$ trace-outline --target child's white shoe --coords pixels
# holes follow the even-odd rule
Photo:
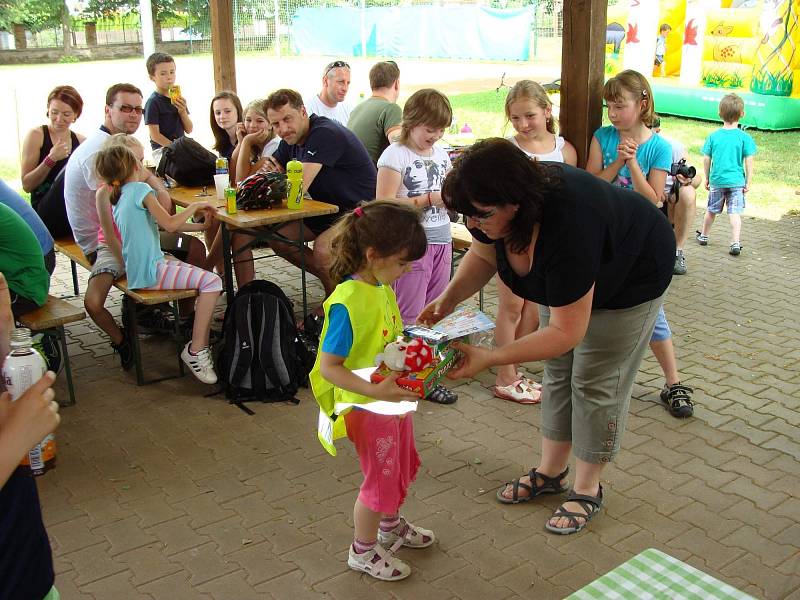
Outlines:
[[[181,358],[191,371],[194,376],[202,382],[208,384],[213,384],[217,383],[217,376],[214,369],[210,351],[207,347],[201,350],[195,355],[190,353],[189,349],[192,342],[188,342],[185,346],[181,354]]]
[[[390,531],[386,532],[379,530],[378,535],[378,540],[379,544],[386,548],[393,547],[426,548],[435,542],[435,534],[431,531],[411,524],[401,515],[399,524],[395,528]],[[402,544],[396,543],[402,538]]]
[[[405,563],[399,559],[390,551],[377,544],[374,548],[361,554],[356,554],[351,544],[349,551],[348,565],[351,569],[364,572],[371,576],[384,581],[397,581],[405,578],[409,576],[411,572],[411,568]]]

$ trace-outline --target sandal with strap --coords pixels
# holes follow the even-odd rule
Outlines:
[[[579,513],[566,510],[563,503],[545,524],[545,528],[549,531],[557,534],[566,535],[579,532],[601,509],[603,501],[603,490],[601,484],[597,496],[590,496],[576,493],[573,489],[568,496],[566,502],[577,502],[585,512]],[[550,524],[551,519],[566,517],[570,522],[571,526],[563,528],[555,527]],[[578,519],[584,519],[579,523]]]
[[[432,389],[426,398],[426,399],[435,403],[447,405],[455,403],[458,399],[458,394],[439,384]]]
[[[535,468],[530,470],[528,475],[530,479],[530,484],[523,483],[518,479],[508,482],[501,488],[497,491],[496,496],[498,501],[504,504],[516,504],[528,502],[538,495],[545,494],[564,493],[568,489],[561,484],[561,480],[565,478],[569,472],[569,466],[562,473],[554,477],[551,477],[538,472]],[[505,497],[503,493],[510,484],[512,487],[512,498]],[[520,487],[527,491],[529,495],[520,497],[519,492]],[[542,485],[537,485],[537,477],[543,481]]]
[[[536,389],[526,379],[519,379],[506,386],[495,385],[494,390],[494,396],[498,398],[522,404],[537,404],[541,402],[541,391]]]
[[[390,548],[393,552],[400,547],[406,547],[418,549],[427,547],[433,544],[435,540],[435,534],[430,530],[416,526],[408,522],[404,517],[400,516],[400,522],[395,528],[390,531],[379,530],[378,535],[378,542],[385,548]]]
[[[357,571],[361,571],[377,579],[385,581],[397,581],[405,578],[409,576],[411,572],[410,568],[406,563],[395,557],[392,551],[384,548],[378,543],[374,548],[362,554],[355,553],[351,544],[347,563],[350,568]]]
[[[693,389],[678,382],[670,386],[665,385],[660,394],[660,399],[672,416],[678,418],[687,418],[693,416],[693,403],[691,397]]]

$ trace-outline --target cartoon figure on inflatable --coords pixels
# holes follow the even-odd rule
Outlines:
[[[770,130],[800,128],[800,0],[630,0],[608,8],[606,71],[609,76],[623,69],[634,69],[643,73],[651,73],[657,111],[661,113],[716,120],[719,99],[731,90],[744,98],[746,108],[745,125]]]

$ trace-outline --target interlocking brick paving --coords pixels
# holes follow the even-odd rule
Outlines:
[[[353,450],[344,442],[338,458],[327,457],[315,439],[316,405],[307,390],[300,391],[301,404],[258,404],[250,417],[188,376],[139,388],[119,367],[104,338],[89,320],[67,327],[79,403],[62,411],[58,468],[39,480],[44,514],[55,553],[57,584],[65,599],[300,599],[353,600],[376,598],[417,600],[433,594],[441,600],[561,598],[648,547],[657,547],[759,598],[800,598],[800,472],[797,428],[800,423],[800,334],[795,313],[800,290],[798,250],[800,220],[788,217],[779,222],[745,220],[745,250],[737,259],[727,255],[726,224],[720,223],[708,247],[687,246],[688,274],[674,279],[666,304],[684,381],[695,389],[696,415],[688,421],[675,420],[660,406],[657,395],[663,378],[652,356],[645,360],[635,386],[629,426],[618,461],[605,471],[606,506],[580,535],[559,537],[546,533],[542,526],[560,499],[551,497],[518,506],[501,506],[493,498],[498,486],[535,466],[539,453],[539,407],[514,405],[491,397],[492,374],[454,386],[461,398],[453,407],[423,403],[414,419],[423,466],[404,510],[411,519],[436,530],[440,542],[428,550],[401,550],[415,572],[403,583],[385,584],[348,570],[345,561],[360,474]],[[148,375],[170,375],[175,369],[174,344],[152,336],[144,342]],[[298,272],[277,258],[257,262],[259,276],[279,282],[299,303]],[[58,295],[72,292],[68,267],[60,257],[52,288]],[[487,312],[494,313],[497,299],[492,285],[487,291]],[[321,288],[310,281],[311,303],[321,302]],[[115,291],[109,304],[118,316],[121,298]],[[542,365],[529,364],[526,369],[538,380]],[[56,391],[66,394],[62,377]]]

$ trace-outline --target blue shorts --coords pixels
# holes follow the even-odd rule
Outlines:
[[[672,336],[671,331],[665,316],[663,304],[659,309],[655,322],[655,326],[650,341],[653,342],[663,341],[671,338]]]
[[[744,187],[732,187],[730,188],[712,188],[709,193],[707,209],[709,213],[720,214],[724,205],[727,205],[727,214],[743,214],[745,207]]]

